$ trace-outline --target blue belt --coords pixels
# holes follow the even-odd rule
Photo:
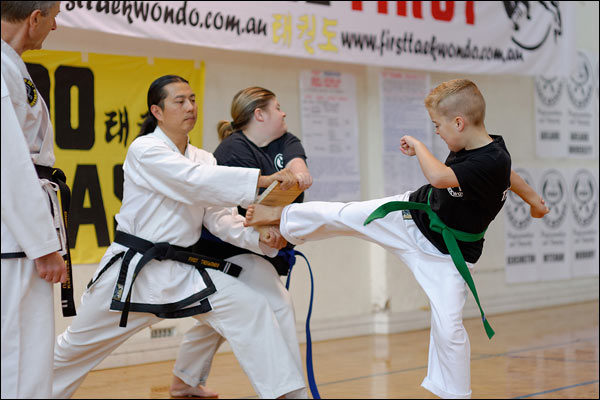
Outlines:
[[[314,399],[319,399],[321,398],[315,381],[312,356],[312,343],[310,331],[310,319],[312,312],[312,307],[314,295],[314,283],[312,271],[308,260],[304,254],[296,250],[288,249],[284,250],[280,250],[279,254],[287,257],[290,261],[289,270],[285,288],[289,290],[292,269],[295,263],[295,256],[298,255],[304,258],[307,264],[311,282],[311,288],[309,306],[305,327],[306,335],[306,362],[307,376],[311,392]]]

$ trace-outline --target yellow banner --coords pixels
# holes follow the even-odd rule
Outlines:
[[[121,205],[123,176],[122,166],[128,146],[139,134],[141,124],[147,111],[147,92],[152,81],[161,76],[171,74],[178,75],[188,80],[195,93],[198,106],[198,119],[194,130],[190,134],[190,140],[197,148],[202,146],[204,75],[204,63],[196,63],[192,60],[181,60],[56,51],[36,51],[25,53],[23,57],[39,92],[48,105],[55,131],[55,167],[62,169],[67,177],[67,182],[72,191],[68,233],[73,264],[98,263],[114,237],[115,219]]]

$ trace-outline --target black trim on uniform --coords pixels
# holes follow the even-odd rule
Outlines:
[[[33,164],[39,179],[46,179],[58,185],[60,193],[62,217],[66,231],[68,220],[68,214],[70,207],[70,190],[66,182],[66,177],[63,171],[57,168]],[[72,266],[67,232],[65,232],[65,248],[66,253],[63,257],[66,265],[67,276],[66,282],[61,284],[61,304],[63,316],[67,317],[76,315],[76,310],[73,295],[73,289]],[[1,253],[1,259],[22,258],[26,257],[25,252],[16,252],[14,253]],[[54,212],[51,206],[50,211],[54,218]]]
[[[62,216],[65,230],[67,230],[68,225],[71,193],[66,181],[66,177],[63,171],[57,168],[39,165],[34,165],[39,179],[46,179],[58,185],[59,186]],[[65,282],[61,284],[61,303],[63,316],[67,317],[76,315],[76,310],[73,295],[73,286],[72,265],[67,231],[65,231],[65,249],[66,253],[63,257],[66,265],[67,273],[67,278]],[[51,212],[53,213],[52,207]]]
[[[161,318],[169,319],[176,318],[180,318],[192,316],[199,314],[208,312],[212,310],[212,307],[207,299],[203,299],[198,306],[186,308],[168,313],[155,313],[155,315]]]
[[[119,326],[123,327],[127,326],[127,318],[130,311],[151,313],[163,318],[178,318],[210,311],[211,307],[207,297],[217,291],[205,268],[212,268],[236,277],[240,274],[242,268],[232,263],[190,252],[188,248],[172,245],[167,242],[154,243],[121,231],[117,231],[114,242],[122,245],[128,248],[127,252],[116,254],[99,273],[95,280],[89,282],[88,287],[94,284],[98,279],[117,259],[123,258],[110,309],[122,311],[121,319]],[[131,295],[134,282],[142,268],[153,259],[160,261],[167,260],[173,260],[195,266],[204,281],[206,288],[184,299],[174,303],[159,304],[131,303]],[[130,262],[136,253],[143,255],[136,264],[128,290],[126,299],[122,302],[122,297],[125,290],[125,284]],[[193,307],[185,307],[198,301],[202,303]]]
[[[89,289],[109,267],[120,258],[125,254],[125,252],[122,252],[118,253],[109,260],[109,261],[98,274],[95,279],[93,277],[87,285],[85,289]]]
[[[1,259],[24,258],[26,257],[26,254],[23,252],[13,252],[11,253],[1,253]]]

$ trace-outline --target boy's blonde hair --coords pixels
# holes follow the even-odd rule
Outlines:
[[[427,109],[436,112],[447,118],[453,118],[457,116],[462,116],[470,123],[476,126],[483,125],[485,114],[485,101],[481,93],[477,87],[472,81],[465,79],[457,79],[444,82],[431,91],[424,101]]]

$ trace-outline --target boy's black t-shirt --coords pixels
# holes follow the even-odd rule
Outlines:
[[[480,233],[484,231],[502,208],[510,185],[511,163],[510,155],[501,136],[490,135],[494,141],[487,145],[476,149],[451,152],[444,163],[454,171],[460,186],[456,188],[438,189],[429,184],[423,186],[410,195],[409,200],[414,202],[427,203],[428,192],[432,188],[430,203],[432,209],[446,225],[454,229],[470,233]],[[441,234],[431,231],[429,227],[430,220],[427,214],[421,210],[410,210],[413,219],[420,230],[429,241],[444,254],[449,254]],[[466,242],[458,241],[459,246],[467,262],[475,263],[480,257],[482,252],[484,239],[474,242]]]
[[[298,157],[306,160],[304,149],[299,139],[291,133],[287,132],[264,147],[259,147],[249,140],[242,131],[235,131],[221,142],[214,152],[218,165],[253,168],[261,169],[261,175],[270,175],[277,172],[285,167],[289,161]],[[203,255],[225,259],[236,255],[251,252],[246,249],[240,248],[229,243],[221,241],[203,228],[201,239],[193,247],[193,251]],[[290,261],[281,256],[271,258],[263,256],[272,263],[280,275],[287,275]],[[304,197],[302,192],[294,202],[302,202]],[[238,207],[239,213],[244,216],[246,212],[244,208]],[[293,245],[288,244],[288,248],[292,249]],[[260,192],[265,189],[261,187]]]

